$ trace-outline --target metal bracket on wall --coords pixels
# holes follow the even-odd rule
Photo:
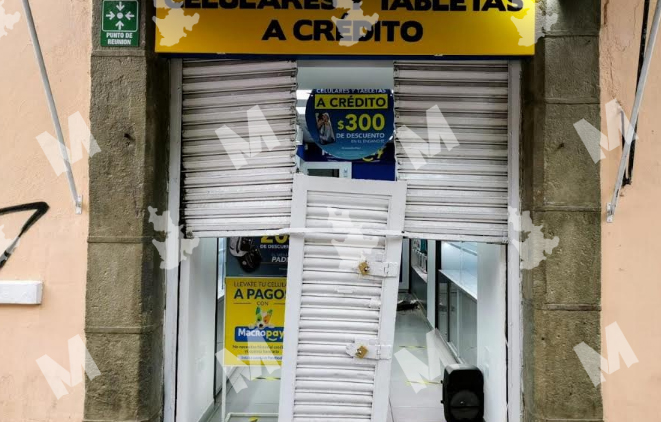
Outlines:
[[[657,4],[650,34],[649,43],[646,48],[637,88],[635,100],[630,123],[626,136],[613,194],[611,201],[607,206],[607,222],[611,223],[614,221],[614,217],[629,161],[629,159],[632,149],[632,144],[634,139],[642,102],[649,74],[650,66],[656,43],[658,37],[659,27],[661,20],[661,0]]]
[[[65,142],[54,99],[40,45],[30,5],[28,0],[23,0],[22,2],[37,62],[39,67],[51,117],[53,121],[68,182],[75,209],[75,214],[82,214],[82,196],[78,194],[74,179],[69,157]]]

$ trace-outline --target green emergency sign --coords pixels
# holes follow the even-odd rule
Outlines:
[[[139,46],[139,18],[138,20],[139,9],[137,0],[103,0],[102,17],[101,46],[108,47],[134,47]]]

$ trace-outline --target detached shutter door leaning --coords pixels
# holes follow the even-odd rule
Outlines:
[[[395,61],[396,146],[398,165],[398,179],[408,183],[405,230],[410,237],[447,240],[464,240],[488,242],[506,242],[508,230],[508,62],[501,61]],[[439,120],[438,110],[442,113],[448,125]],[[429,139],[430,132],[443,135]],[[451,132],[459,146],[452,142]]]
[[[296,63],[291,61],[197,60],[183,60],[182,156],[183,160],[183,219],[187,233],[200,237],[222,237],[236,235],[264,234],[269,230],[288,228],[290,221],[293,174],[295,170],[296,102]]]
[[[400,266],[406,185],[401,182],[383,182],[312,177],[297,175],[295,179],[289,256],[288,281],[279,422],[385,422],[389,408],[388,401]]]

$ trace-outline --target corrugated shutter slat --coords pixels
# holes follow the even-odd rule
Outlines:
[[[288,228],[290,223],[293,175],[295,171],[296,101],[296,62],[287,61],[202,60],[183,60],[182,160],[183,180],[183,219],[187,233],[200,237],[221,237]],[[268,125],[279,142],[270,148],[261,141],[261,151],[256,154],[250,150],[250,130],[259,131],[260,125],[249,126],[247,111],[258,105]],[[230,128],[238,137],[221,137],[215,132],[222,127]],[[245,162],[237,161],[237,157],[228,153],[228,149],[234,154],[243,154]]]
[[[507,241],[508,201],[508,82],[509,78],[508,63],[503,61],[395,61],[396,152],[398,163],[398,179],[408,183],[405,229],[408,236],[434,239],[503,242]],[[435,127],[427,121],[427,112],[434,107],[438,107],[459,144],[450,150],[441,139],[429,139],[428,124],[443,137],[451,134],[447,127]],[[411,160],[411,151],[430,151],[428,142],[441,142],[441,150],[436,153],[417,156],[425,161]]]

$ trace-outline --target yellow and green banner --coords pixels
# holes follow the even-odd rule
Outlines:
[[[226,277],[225,346],[224,366],[259,365],[279,365],[282,359],[286,292],[286,278],[238,277]]]

